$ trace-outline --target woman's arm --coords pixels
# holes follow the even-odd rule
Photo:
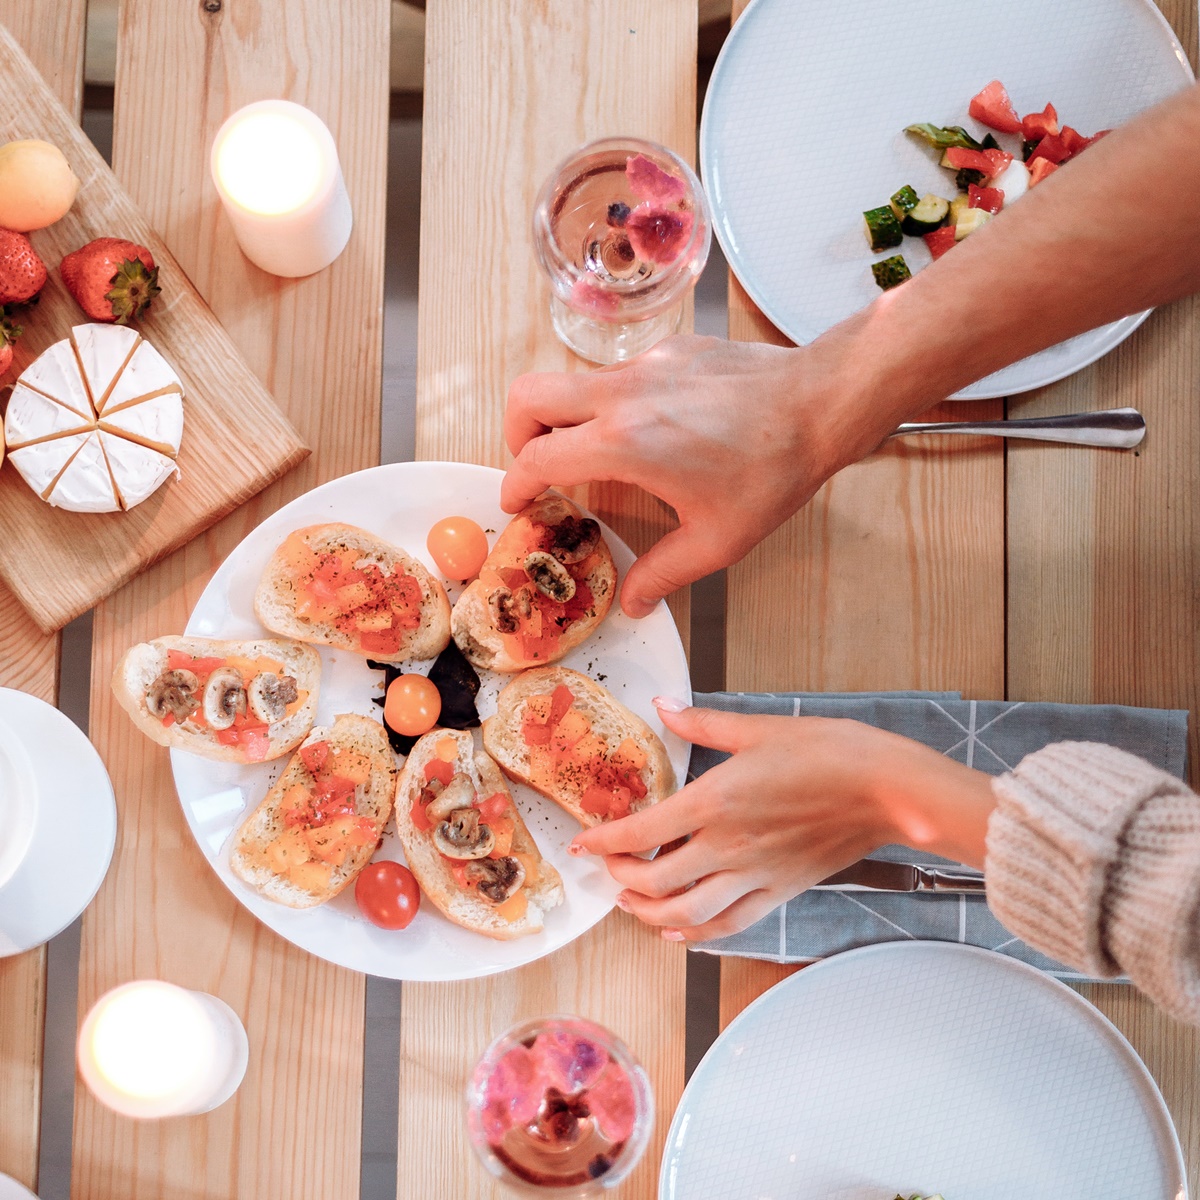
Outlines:
[[[669,338],[626,366],[583,373],[523,375],[511,385],[505,432],[515,459],[503,484],[502,503],[513,512],[547,487],[613,479],[640,485],[675,508],[682,524],[636,563],[622,587],[622,605],[632,615],[644,615],[663,594],[735,561],[803,504],[830,475],[873,450],[895,427],[963,386],[1011,362],[1097,325],[1200,289],[1200,246],[1193,198],[1200,193],[1200,88],[1190,88],[1101,139],[944,257],[805,347],[790,349],[693,337]]]

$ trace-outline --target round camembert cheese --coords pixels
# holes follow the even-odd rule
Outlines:
[[[176,463],[183,431],[183,390],[180,380],[158,351],[134,330],[124,326],[95,323],[73,327],[70,337],[50,346],[18,377],[7,406],[3,426],[9,459],[37,494],[53,506],[80,512],[126,511],[151,496],[177,470]]]

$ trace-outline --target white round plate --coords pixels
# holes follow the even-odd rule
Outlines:
[[[981,135],[988,130],[967,116],[970,99],[994,78],[1002,81],[1022,115],[1054,103],[1061,121],[1087,134],[1116,126],[1193,81],[1192,71],[1168,24],[1150,0],[1025,0],[963,5],[959,0],[918,0],[902,7],[880,0],[825,5],[814,0],[753,0],[726,40],[709,84],[701,126],[700,162],[718,239],[734,272],[758,307],[789,338],[802,345],[879,297],[869,266],[884,255],[872,255],[863,232],[861,212],[883,204],[902,185],[949,196],[954,182],[925,145],[902,131],[918,122],[961,125]],[[1148,314],[1139,313],[1071,339],[976,382],[953,398],[974,399],[1010,395],[1055,382],[1097,359],[1129,335]],[[922,240],[907,237],[901,250],[914,272],[931,261]],[[1016,138],[999,134],[1006,149],[1016,148]]]
[[[0,1174],[0,1200],[38,1200],[37,1196],[16,1180],[7,1175]]]
[[[283,937],[321,958],[368,974],[410,980],[450,980],[483,976],[536,960],[581,935],[610,911],[619,888],[599,861],[568,856],[565,847],[580,827],[562,811],[524,787],[514,787],[514,797],[543,855],[562,873],[565,903],[547,914],[543,932],[502,943],[451,924],[425,901],[406,931],[384,931],[369,923],[358,911],[351,887],[328,903],[309,910],[293,910],[267,900],[236,877],[229,868],[231,840],[245,813],[259,803],[288,759],[248,766],[216,762],[172,749],[172,768],[184,813],[201,849],[224,883],[247,909]],[[194,609],[186,634],[230,639],[264,636],[252,606],[253,593],[271,554],[291,531],[310,524],[337,521],[361,526],[404,548],[437,573],[424,544],[434,522],[451,514],[472,517],[494,536],[511,520],[498,506],[501,471],[476,465],[422,462],[383,466],[336,479],[294,500],[251,532],[218,569]],[[658,693],[691,697],[686,661],[672,617],[663,603],[642,622],[626,618],[615,606],[598,632],[561,662],[602,682],[616,698],[648,721],[664,740],[679,780],[686,773],[688,746],[663,728],[650,701]],[[383,672],[370,670],[362,657],[317,646],[323,662],[317,724],[328,724],[338,713],[357,713],[381,719],[373,698],[382,695]],[[483,671],[477,704],[482,718],[494,713],[496,693],[511,677]],[[605,534],[622,577],[635,557],[607,528]],[[399,840],[389,831],[376,858],[404,861]],[[462,588],[445,580],[452,602]]]
[[[17,690],[0,688],[0,724],[6,727],[3,750],[12,778],[31,779],[38,795],[26,851],[0,890],[0,957],[12,955],[45,943],[75,920],[93,899],[109,866],[116,838],[116,810],[113,790],[106,770],[95,748],[70,719],[48,703]]]
[[[944,1195],[947,1200],[1081,1200],[1128,1196],[1146,1200],[1186,1200],[1183,1156],[1162,1096],[1130,1045],[1105,1017],[1062,983],[1024,963],[974,947],[934,942],[898,942],[865,947],[824,960],[787,978],[746,1009],[714,1043],[685,1089],[668,1135],[660,1178],[660,1200],[765,1200],[891,1200],[896,1194]]]

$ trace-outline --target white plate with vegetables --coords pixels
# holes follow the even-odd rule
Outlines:
[[[942,1196],[947,1200],[1117,1200],[1183,1200],[1187,1193],[1182,1152],[1163,1098],[1131,1046],[1107,1019],[1068,987],[1027,964],[978,948],[951,943],[903,941],[870,946],[830,957],[791,976],[749,1006],[718,1038],[688,1082],[667,1137],[659,1184],[659,1200],[719,1197],[723,1200],[890,1200],[897,1195]]]
[[[956,172],[938,165],[943,152],[904,132],[910,125],[959,126],[978,144],[991,132],[1002,150],[1023,159],[1022,135],[994,131],[967,112],[971,100],[992,80],[1002,80],[1019,116],[1041,113],[1050,102],[1062,123],[1087,136],[1118,125],[1192,82],[1188,58],[1151,0],[1020,0],[964,7],[953,0],[919,0],[902,8],[877,0],[829,6],[806,0],[753,0],[728,37],[711,79],[701,124],[700,162],[718,239],[738,280],[766,316],[793,341],[806,344],[880,295],[871,267],[900,253],[914,274],[932,261],[929,247],[915,234],[873,253],[864,230],[864,213],[885,206],[903,188],[952,200],[959,190]],[[1038,353],[969,386],[954,398],[977,399],[1020,393],[1065,377],[1113,349],[1145,319],[1141,312]]]
[[[580,936],[610,911],[619,888],[601,862],[567,855],[565,848],[580,826],[562,810],[523,786],[512,786],[516,803],[541,852],[563,877],[565,901],[548,912],[542,932],[501,942],[449,923],[425,898],[406,929],[379,929],[358,910],[353,886],[316,908],[292,909],[271,901],[240,880],[230,868],[230,844],[246,813],[260,802],[291,757],[250,765],[226,763],[172,749],[172,770],[185,817],[206,859],[240,903],[279,935],[323,959],[369,974],[409,980],[443,980],[481,977],[538,959]],[[431,528],[445,517],[466,516],[485,528],[492,544],[510,519],[498,506],[501,471],[465,463],[405,463],[375,468],[336,479],[292,501],[253,530],[221,565],[197,602],[185,631],[190,636],[242,639],[263,635],[252,605],[254,591],[273,552],[296,528],[333,521],[356,525],[409,552],[442,578],[452,602],[463,589],[440,574],[425,544]],[[651,701],[657,693],[690,697],[687,663],[673,619],[664,604],[642,621],[629,620],[615,606],[598,630],[563,659],[561,664],[589,675],[650,724],[666,745],[677,779],[685,778],[688,746],[662,727]],[[316,724],[329,726],[337,714],[355,713],[379,720],[384,674],[355,654],[319,646],[323,669]],[[495,711],[497,691],[512,677],[482,671],[477,704],[481,718]],[[607,528],[604,532],[621,577],[633,562],[634,553]],[[391,821],[374,860],[405,861]],[[429,662],[404,667],[424,674]]]

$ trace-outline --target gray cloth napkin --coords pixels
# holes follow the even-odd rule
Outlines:
[[[1182,779],[1186,766],[1187,712],[1100,705],[1093,706],[1009,701],[966,701],[956,693],[822,694],[794,693],[709,693],[694,696],[696,706],[746,713],[850,718],[915,739],[967,765],[993,775],[1004,774],[1029,753],[1058,741],[1096,741],[1123,748]],[[875,942],[914,939],[964,942],[1004,953],[1071,981],[1089,978],[1049,958],[1012,936],[991,914],[982,896],[809,890],[739,934],[695,945],[698,950],[782,962],[806,962]],[[943,866],[946,859],[893,845],[882,849],[871,857]],[[689,777],[693,779],[725,759],[727,754],[696,746],[691,755]]]

